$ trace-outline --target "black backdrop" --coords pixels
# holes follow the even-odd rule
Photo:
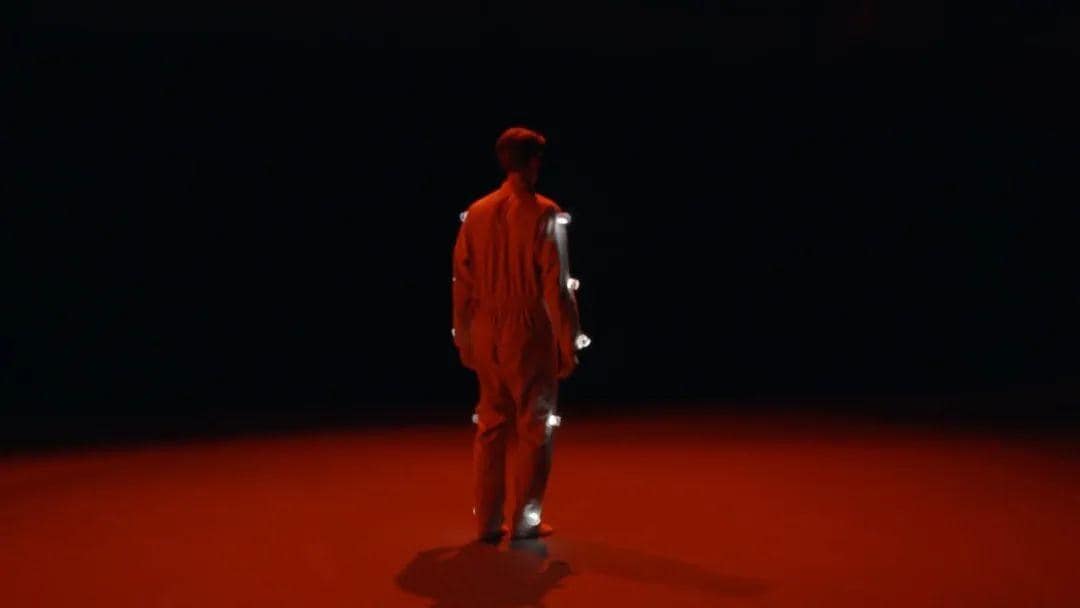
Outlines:
[[[565,394],[580,403],[715,402],[756,395],[801,396],[942,394],[1077,384],[1076,173],[1075,19],[1052,2],[1029,5],[999,3],[975,19],[935,12],[929,3],[733,3],[727,12],[700,4],[632,3],[564,14],[507,9],[467,14],[418,5],[325,14],[299,11],[137,12],[102,16],[71,6],[41,6],[15,37],[16,169],[34,194],[16,209],[17,263],[27,281],[10,326],[9,413],[253,413],[331,406],[375,413],[423,406],[466,410],[474,390],[449,341],[450,250],[462,208],[499,184],[491,147],[502,127],[524,123],[549,135],[550,147],[540,189],[572,212],[571,251],[586,329],[595,339]]]

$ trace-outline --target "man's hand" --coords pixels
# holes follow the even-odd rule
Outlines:
[[[455,335],[455,344],[457,348],[462,365],[468,369],[475,371],[476,369],[473,358],[472,345],[468,335],[463,332],[461,335]]]
[[[572,354],[568,357],[564,355],[560,357],[560,362],[559,369],[556,375],[558,380],[565,380],[572,374],[579,362],[576,354]]]
[[[465,351],[459,351],[459,355],[461,363],[465,368],[475,371],[476,369],[474,364],[472,361],[471,356],[467,355]]]

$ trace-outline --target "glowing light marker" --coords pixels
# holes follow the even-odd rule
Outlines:
[[[459,218],[462,223],[465,222],[466,218],[468,214],[468,211],[464,211],[459,214]]]
[[[456,337],[456,331],[453,327],[451,330],[451,335],[452,337]]]
[[[561,225],[567,225],[571,223],[572,218],[570,214],[565,212],[561,212],[556,215],[556,222]]]
[[[549,429],[561,426],[561,416],[553,414],[549,414],[546,424]]]
[[[524,510],[524,521],[530,526],[538,526],[541,520],[541,511],[539,506],[535,503],[530,503]]]
[[[580,281],[577,279],[572,277],[567,279],[567,287],[572,291],[577,291],[580,287]]]
[[[474,413],[472,416],[472,423],[474,424],[478,424],[479,420],[479,418],[478,414]]]
[[[575,340],[575,346],[578,350],[582,350],[588,347],[592,341],[586,334],[582,333],[578,334]]]

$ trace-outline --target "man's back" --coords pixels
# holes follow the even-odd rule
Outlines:
[[[499,309],[542,304],[543,293],[540,272],[547,225],[559,211],[557,205],[549,199],[526,192],[514,192],[514,187],[504,186],[474,203],[469,208],[463,228],[471,262],[473,279],[472,294],[475,306]]]
[[[522,360],[528,353],[514,351],[528,346],[546,351],[534,353],[533,362],[550,357],[557,377],[565,377],[574,366],[573,352],[578,323],[576,301],[564,282],[555,235],[555,221],[560,209],[554,202],[533,192],[517,179],[508,178],[500,188],[474,203],[466,213],[454,250],[454,318],[455,338],[465,365],[473,369],[484,363],[476,357],[490,358],[492,350],[503,346],[506,352]]]

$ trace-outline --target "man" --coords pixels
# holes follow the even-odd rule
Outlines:
[[[579,323],[577,305],[560,258],[558,239],[560,207],[535,191],[546,138],[525,128],[510,128],[497,139],[496,155],[507,176],[500,188],[472,204],[463,217],[453,254],[453,334],[463,364],[477,374],[481,394],[476,409],[477,428],[474,444],[475,508],[480,539],[493,542],[509,531],[515,539],[551,535],[552,528],[540,520],[541,508],[551,463],[551,439],[558,380],[567,378],[576,367],[575,346]],[[503,525],[507,455],[510,438],[516,439],[512,468],[514,482],[511,491],[511,529]]]

